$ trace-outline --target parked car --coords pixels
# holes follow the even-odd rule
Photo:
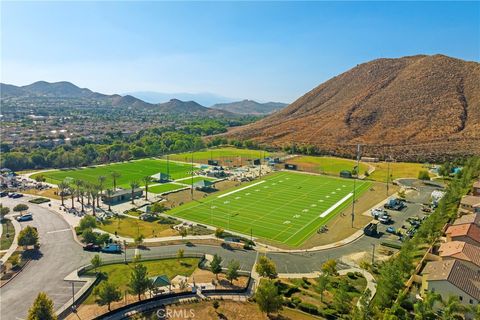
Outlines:
[[[396,231],[394,227],[390,226],[386,229],[386,231],[387,233],[396,234]]]
[[[23,197],[23,194],[18,193],[14,193],[11,197],[12,198],[19,198]]]
[[[95,251],[97,252],[101,250],[102,248],[98,245],[96,245],[92,243],[87,243],[89,244],[86,244],[83,248],[84,251]]]
[[[364,234],[368,236],[376,236],[378,235],[377,228],[377,223],[373,222],[370,222],[364,229]]]
[[[385,214],[388,214],[386,210],[381,208],[376,208],[371,210],[371,215],[376,219],[381,216]]]
[[[384,204],[384,208],[387,209],[393,210],[400,211],[406,207],[404,200],[396,198],[392,199],[390,199]]]
[[[0,197],[3,197],[8,196],[8,192],[4,191],[3,191],[1,192],[0,193]]]
[[[121,253],[122,251],[121,247],[119,244],[113,243],[112,243],[105,245],[101,250],[102,252],[109,253]]]
[[[388,224],[392,221],[391,217],[387,214],[384,214],[378,218],[379,219],[377,220],[383,224]]]
[[[22,215],[17,217],[16,220],[20,222],[33,220],[33,218],[32,214],[28,213],[24,215]]]

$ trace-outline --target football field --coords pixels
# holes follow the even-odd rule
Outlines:
[[[338,213],[351,203],[353,195],[353,180],[333,177],[289,172],[277,172],[239,187],[209,196],[203,199],[185,204],[169,211],[170,215],[240,233],[248,236],[252,233],[254,237],[258,237],[293,246],[299,246]],[[356,184],[356,196],[360,195],[369,188],[371,183],[359,180]]]
[[[116,172],[121,175],[117,180],[117,186],[128,188],[131,181],[137,181],[140,185],[144,184],[142,180],[145,176],[149,176],[160,172],[167,173],[167,161],[162,159],[144,159],[140,160],[84,168],[48,171],[34,175],[33,178],[37,175],[42,175],[51,183],[57,184],[67,178],[77,179],[97,184],[99,176],[106,176],[105,187],[108,188],[113,185],[113,180],[111,176],[112,172]],[[173,180],[188,177],[191,175],[192,168],[191,164],[168,161],[168,170]]]

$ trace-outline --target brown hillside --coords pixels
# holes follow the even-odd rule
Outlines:
[[[480,64],[476,62],[469,62],[440,55],[430,56],[420,55],[395,59],[380,59],[359,65],[352,69],[327,81],[306,94],[284,109],[255,123],[234,129],[227,134],[232,137],[254,140],[268,145],[281,146],[293,143],[300,144],[312,144],[327,152],[349,155],[355,151],[354,145],[358,143],[365,144],[364,152],[371,155],[381,155],[390,153],[399,159],[415,159],[440,158],[444,156],[458,156],[475,153],[480,155]]]

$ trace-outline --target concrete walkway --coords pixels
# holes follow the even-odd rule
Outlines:
[[[0,260],[3,264],[8,260],[11,255],[15,252],[18,246],[17,244],[18,238],[18,236],[22,228],[20,224],[20,223],[13,217],[18,215],[17,214],[13,215],[14,214],[9,214],[4,217],[9,218],[12,223],[14,227],[14,236],[13,241],[9,249],[4,252],[6,252],[2,257]]]
[[[146,243],[164,242],[180,240],[199,240],[214,239],[212,240],[218,239],[213,235],[191,235],[189,236],[184,237],[178,236],[160,237],[154,238],[144,238],[143,242]],[[128,243],[134,243],[134,238],[127,237],[117,236],[113,234],[97,228],[95,228],[94,231],[99,233],[108,234],[114,239],[122,242],[125,241]]]

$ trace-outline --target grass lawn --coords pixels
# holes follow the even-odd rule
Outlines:
[[[9,219],[4,219],[1,221],[2,233],[0,240],[0,250],[8,250],[13,242],[15,231],[14,227],[12,223]],[[8,225],[8,230],[9,236],[7,239],[7,227]]]
[[[335,157],[326,157],[304,156],[300,156],[287,161],[287,163],[292,163],[298,165],[300,170],[335,175],[339,175],[340,171],[345,170],[351,171],[356,165],[356,161],[352,160],[339,158]],[[362,174],[368,170],[368,166],[360,162],[360,169],[359,173]]]
[[[393,180],[399,178],[418,178],[419,171],[424,170],[429,170],[422,165],[424,164],[416,163],[392,162],[389,169],[391,175]],[[382,182],[386,182],[387,180],[388,164],[385,162],[380,162],[371,164],[377,169],[367,178],[377,181]]]
[[[149,192],[159,194],[166,192],[167,192],[184,188],[186,187],[181,185],[170,183],[164,183],[162,184],[161,184],[153,186],[149,186],[148,191]]]
[[[162,224],[155,220],[151,222],[145,221],[138,219],[121,216],[117,218],[108,219],[103,222],[97,226],[100,229],[110,233],[115,234],[116,231],[119,236],[134,238],[141,234],[146,238],[165,236],[177,235],[177,232],[171,229],[170,226],[173,224]]]
[[[114,184],[110,173],[115,172],[121,173],[121,177],[117,179],[117,185],[128,189],[130,181],[137,181],[143,186],[142,177],[149,176],[160,172],[167,173],[167,161],[156,159],[143,159],[133,161],[85,168],[50,171],[38,174],[45,176],[48,182],[57,184],[62,181],[67,177],[97,183],[99,176],[106,176],[105,187],[110,187]],[[188,177],[191,171],[191,165],[175,162],[168,162],[168,169],[172,179],[176,179]],[[36,176],[35,174],[32,178]]]
[[[166,213],[170,215],[248,235],[252,232],[254,236],[296,247],[300,245],[318,230],[321,225],[325,224],[339,212],[351,203],[353,187],[353,180],[291,172],[277,172],[238,187],[214,194],[200,200],[194,201],[175,208]],[[355,188],[358,196],[369,188],[372,183],[364,181],[358,181]]]
[[[174,258],[172,259],[168,259],[145,261],[140,263],[146,266],[149,276],[166,275],[171,279],[178,275],[190,276],[198,266],[200,259],[196,258],[188,258],[178,259]],[[122,294],[128,289],[128,283],[130,279],[130,275],[134,266],[133,263],[126,264],[122,263],[113,264],[102,266],[97,269],[98,272],[102,272],[107,274],[109,282],[114,284],[117,288],[121,290]],[[94,295],[92,294],[86,299],[85,304],[93,304],[95,299]],[[87,275],[93,275],[96,273],[92,270],[87,273]]]
[[[214,148],[206,150],[194,152],[193,155],[193,162],[200,163],[206,163],[211,159],[218,160],[223,164],[230,162],[234,162],[241,161],[245,166],[247,159],[253,159],[262,158],[262,155],[266,157],[270,155],[268,152],[260,150],[241,149],[232,147],[226,147],[224,148]],[[181,153],[177,154],[168,155],[170,159],[179,161],[190,162],[192,161],[192,153]]]

